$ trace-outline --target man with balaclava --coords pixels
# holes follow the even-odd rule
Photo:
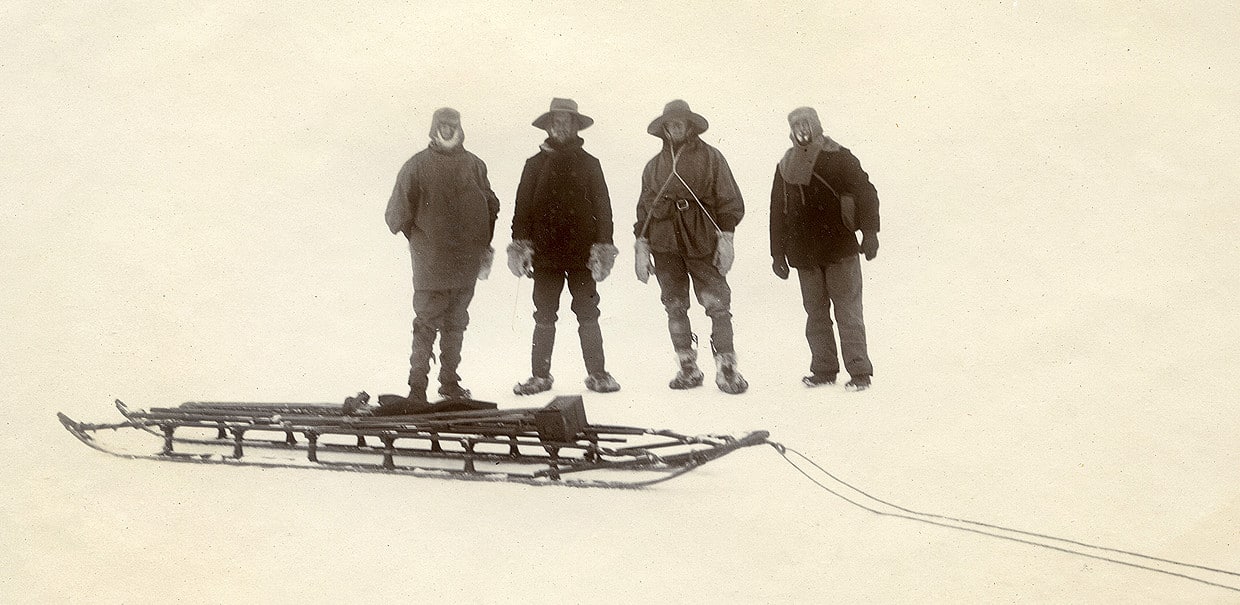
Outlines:
[[[408,240],[413,272],[413,341],[408,382],[410,389],[407,399],[392,406],[380,406],[376,413],[401,413],[425,403],[434,343],[439,338],[439,394],[446,399],[469,399],[470,391],[461,386],[458,373],[464,334],[469,322],[468,307],[474,296],[476,281],[488,277],[493,257],[491,242],[500,204],[488,181],[486,164],[463,146],[464,137],[459,111],[443,107],[433,113],[429,145],[410,158],[401,169],[384,215],[391,233],[402,233]]]
[[[586,372],[585,387],[594,392],[615,392],[621,387],[606,369],[600,318],[597,284],[609,275],[618,252],[613,243],[613,225],[610,198],[599,160],[584,150],[579,131],[593,125],[593,119],[579,112],[576,101],[555,97],[548,110],[531,123],[548,133],[537,154],[527,159],[516,195],[511,242],[507,250],[510,270],[518,277],[533,276],[534,327],[531,356],[532,376],[513,387],[514,394],[527,395],[550,390],[554,380],[550,372],[560,300],[566,283],[571,296]]]
[[[791,267],[798,271],[804,309],[807,314],[805,333],[811,353],[810,374],[801,380],[808,387],[835,384],[840,367],[839,354],[851,378],[845,387],[856,392],[871,387],[873,367],[868,354],[862,307],[862,277],[859,254],[872,261],[878,252],[879,202],[875,187],[852,152],[825,135],[815,109],[803,106],[788,114],[792,144],[776,168],[771,196],[770,237],[773,271],[780,279],[788,279]],[[832,321],[832,306],[839,335],[838,355]],[[858,245],[856,231],[863,233]]]
[[[691,111],[685,100],[667,102],[662,114],[648,126],[648,133],[662,139],[662,150],[648,162],[643,172],[635,226],[635,272],[644,284],[653,272],[661,288],[661,300],[667,314],[669,333],[680,369],[669,383],[671,389],[687,389],[701,386],[705,377],[697,364],[696,340],[688,317],[690,286],[712,323],[710,343],[716,366],[716,386],[725,393],[740,394],[749,386],[738,370],[733,338],[730,287],[725,277],[734,262],[734,233],[745,212],[741,194],[722,153],[699,138],[708,129],[707,119]]]

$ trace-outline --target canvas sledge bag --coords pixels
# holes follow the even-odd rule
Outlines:
[[[855,232],[858,228],[855,216],[855,200],[850,194],[845,194],[839,197],[841,213],[841,218],[845,227],[849,230]]]

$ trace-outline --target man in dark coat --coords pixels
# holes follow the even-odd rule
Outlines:
[[[584,386],[595,392],[615,392],[621,387],[606,370],[596,282],[602,282],[609,274],[618,252],[613,243],[612,211],[607,187],[599,160],[584,150],[579,131],[592,125],[594,120],[578,112],[577,104],[570,99],[555,98],[547,111],[532,123],[549,134],[538,153],[527,160],[516,195],[511,242],[507,250],[510,270],[517,276],[533,276],[534,327],[531,356],[532,376],[512,389],[519,396],[550,390],[554,380],[550,372],[560,300],[566,282],[570,291],[587,375]]]
[[[392,233],[401,233],[407,238],[412,260],[414,296],[413,344],[410,364],[408,405],[425,404],[428,378],[436,334],[440,341],[439,394],[448,399],[468,399],[471,393],[460,385],[459,366],[464,333],[469,323],[468,307],[474,295],[476,280],[488,277],[493,256],[491,242],[500,204],[488,181],[486,164],[464,148],[459,111],[443,107],[433,114],[429,146],[417,153],[403,165],[386,209],[385,219]]]
[[[862,308],[862,276],[858,254],[862,252],[867,260],[873,260],[878,252],[879,202],[876,190],[855,156],[847,149],[825,136],[815,109],[802,106],[788,115],[793,145],[777,166],[771,196],[770,242],[774,274],[787,280],[791,267],[797,268],[807,321],[805,333],[811,353],[810,375],[802,380],[809,387],[835,383],[840,368],[831,316],[832,304],[845,368],[851,376],[847,389],[862,391],[870,386],[873,367],[868,355]],[[860,246],[854,232],[863,232]]]
[[[635,268],[638,279],[645,283],[653,271],[661,287],[661,300],[667,313],[669,333],[681,369],[669,383],[671,389],[687,389],[703,385],[703,374],[697,365],[697,352],[688,314],[690,285],[712,322],[711,345],[717,368],[716,385],[730,395],[744,392],[749,386],[737,368],[730,308],[731,291],[725,276],[732,266],[734,230],[744,216],[744,202],[723,154],[698,137],[709,128],[705,118],[691,111],[683,99],[667,103],[662,114],[648,126],[648,133],[663,140],[662,150],[645,166],[635,225]]]

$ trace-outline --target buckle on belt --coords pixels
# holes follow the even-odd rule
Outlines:
[[[687,210],[690,206],[689,200],[682,198],[675,200],[675,205],[677,210],[682,211]]]

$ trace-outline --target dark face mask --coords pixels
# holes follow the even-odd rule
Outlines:
[[[679,143],[683,142],[687,139],[689,131],[688,125],[683,119],[674,119],[665,123],[664,130],[669,140],[674,143]]]
[[[806,145],[813,141],[813,133],[811,127],[807,124],[803,122],[797,122],[792,127],[792,133],[794,141],[800,145]]]

